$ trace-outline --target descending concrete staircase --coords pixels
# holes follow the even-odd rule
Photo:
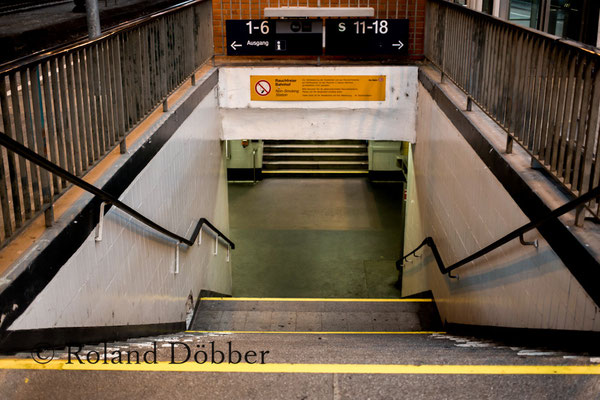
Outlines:
[[[202,299],[190,330],[204,332],[221,331],[300,332],[394,332],[439,331],[441,326],[435,305],[430,299],[400,301],[388,300],[371,300],[284,299],[267,300],[261,299]]]
[[[264,177],[355,177],[368,174],[368,161],[367,142],[358,140],[301,141],[297,140],[272,140],[264,142],[263,163],[262,172]]]
[[[85,347],[38,353],[22,353],[0,358],[0,398],[15,399],[46,398],[81,398],[101,388],[108,388],[120,398],[188,398],[192,391],[201,398],[282,399],[416,399],[493,398],[504,399],[527,398],[597,398],[600,368],[595,364],[589,367],[591,356],[523,349],[469,337],[449,335],[439,331],[440,323],[435,304],[429,299],[386,300],[366,299],[292,299],[202,298],[189,331],[104,344],[90,344]],[[84,359],[81,364],[72,353],[76,352]],[[89,362],[85,354],[92,354]]]

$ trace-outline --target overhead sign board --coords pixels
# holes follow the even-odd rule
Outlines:
[[[287,20],[226,20],[227,53],[229,56],[242,55],[321,55],[323,51],[323,25],[321,20],[312,20],[308,19],[296,20],[285,19]]]
[[[409,21],[405,19],[327,19],[326,24],[326,44],[325,55],[407,55],[409,35]]]
[[[386,75],[259,75],[250,75],[250,97],[252,101],[384,101],[386,97]]]

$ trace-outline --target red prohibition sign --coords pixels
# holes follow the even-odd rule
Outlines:
[[[256,83],[255,88],[255,90],[257,94],[261,96],[265,96],[269,94],[271,90],[271,86],[269,82],[265,80],[260,80]]]

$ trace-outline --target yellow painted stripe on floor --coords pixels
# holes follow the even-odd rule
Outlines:
[[[156,372],[213,372],[246,373],[286,373],[329,374],[333,373],[344,374],[433,374],[468,375],[472,374],[491,375],[600,375],[600,365],[565,366],[547,365],[399,365],[389,364],[385,365],[377,364],[294,364],[284,363],[262,364],[199,364],[192,362],[181,364],[171,364],[167,362],[159,362],[155,364],[67,364],[66,360],[55,360],[45,364],[39,364],[29,359],[1,359],[0,364],[0,369],[25,370],[62,370],[127,371]]]
[[[360,299],[354,298],[285,298],[264,298],[242,297],[202,297],[200,301],[263,301],[296,302],[432,302],[432,299],[372,299],[364,298]]]
[[[231,330],[227,331],[201,330],[189,330],[185,333],[205,333],[228,334],[302,334],[325,335],[407,335],[416,334],[414,335],[423,334],[444,334],[447,332],[437,331],[245,331]]]

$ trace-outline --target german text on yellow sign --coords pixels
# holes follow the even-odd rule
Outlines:
[[[257,76],[251,75],[250,80],[251,100],[256,101],[384,101],[386,93],[386,75],[301,75],[281,76],[277,75],[263,76]]]

